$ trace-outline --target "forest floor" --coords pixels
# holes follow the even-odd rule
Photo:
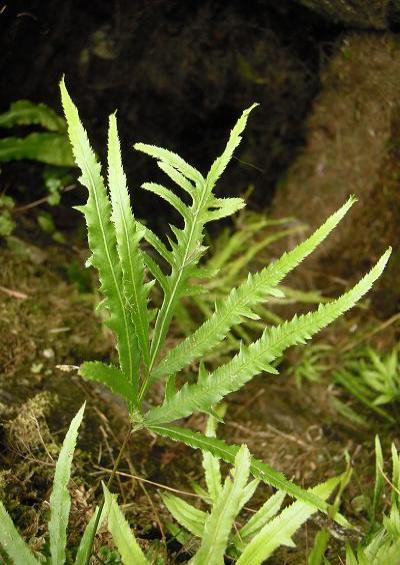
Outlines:
[[[113,339],[95,311],[97,300],[94,281],[83,268],[86,251],[78,246],[50,244],[42,237],[40,246],[13,238],[1,251],[0,290],[0,365],[2,375],[0,385],[0,485],[1,497],[23,535],[38,550],[45,544],[47,505],[58,450],[70,421],[85,398],[87,407],[74,459],[69,543],[74,548],[101,493],[100,481],[107,479],[129,426],[126,407],[99,386],[83,381],[76,373],[76,367],[84,360],[114,358]],[[330,344],[334,352],[330,368],[318,383],[305,380],[298,386],[292,373],[301,360],[301,350],[292,350],[281,364],[279,376],[263,375],[229,398],[226,425],[220,426],[221,436],[233,443],[247,443],[252,453],[304,487],[308,487],[345,470],[347,453],[354,468],[353,478],[342,499],[342,511],[356,527],[353,533],[343,532],[331,525],[333,536],[328,554],[332,563],[342,563],[344,539],[353,539],[366,518],[353,502],[374,484],[374,434],[379,432],[385,451],[396,436],[394,429],[367,413],[369,427],[361,428],[337,413],[331,400],[339,396],[359,412],[363,408],[332,384],[329,376],[343,351],[373,332],[376,345],[385,349],[394,342],[395,325],[389,325],[384,332],[378,331],[383,320],[376,320],[371,309],[357,309],[322,335],[321,342]],[[140,432],[132,438],[125,452],[113,490],[119,492],[123,509],[143,546],[158,539],[160,554],[168,555],[167,563],[185,562],[191,547],[181,547],[168,532],[166,524],[170,519],[160,497],[164,486],[188,493],[192,492],[191,481],[203,482],[200,454],[184,446]],[[315,535],[325,519],[317,514],[295,538],[296,549],[280,548],[270,563],[304,563]],[[205,417],[194,415],[186,425],[196,429],[204,429]],[[265,486],[251,502],[252,508],[264,499],[267,491]],[[111,543],[105,532],[96,541],[98,549]],[[318,277],[319,288],[331,286],[331,282]],[[103,547],[103,562],[110,558]]]

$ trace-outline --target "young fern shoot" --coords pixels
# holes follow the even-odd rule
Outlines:
[[[100,168],[76,109],[62,80],[61,85],[62,100],[75,159],[82,172],[81,183],[88,188],[88,201],[81,209],[85,216],[92,255],[90,262],[98,271],[104,300],[102,305],[108,312],[107,324],[115,333],[120,367],[94,362],[83,363],[79,371],[83,377],[99,381],[127,400],[134,429],[147,428],[153,432],[204,450],[233,464],[240,447],[227,445],[222,440],[172,425],[174,421],[198,412],[213,413],[214,406],[230,393],[239,389],[261,372],[277,373],[272,363],[290,346],[305,342],[357,303],[371,287],[382,272],[390,254],[389,248],[373,268],[349,291],[337,299],[319,306],[317,310],[274,327],[268,327],[257,341],[245,346],[227,363],[209,373],[204,364],[208,354],[223,341],[232,327],[241,324],[246,317],[256,319],[255,307],[272,296],[281,296],[279,285],[286,275],[304,260],[333,230],[356,201],[352,197],[317,230],[294,249],[232,289],[221,303],[216,304],[214,313],[193,333],[167,352],[164,347],[170,325],[182,298],[203,290],[194,280],[213,275],[202,267],[200,261],[206,250],[203,240],[206,224],[231,215],[244,206],[242,198],[220,198],[215,193],[215,186],[239,144],[249,116],[256,104],[245,110],[232,130],[224,151],[214,162],[206,177],[172,151],[137,142],[134,148],[156,159],[157,165],[178,188],[178,193],[160,184],[146,182],[142,188],[161,197],[176,209],[183,219],[183,227],[171,226],[172,233],[167,243],[135,219],[131,209],[125,175],[122,166],[115,114],[110,117],[108,144],[108,192]],[[264,463],[251,458],[249,469],[254,476],[295,497],[326,511],[327,505],[316,493],[304,490]],[[145,411],[143,402],[152,383],[163,378],[167,381],[165,401]],[[175,378],[179,371],[201,360],[197,382],[176,389]],[[156,314],[154,329],[150,328],[149,297],[152,284],[158,284],[163,295],[162,303]],[[140,246],[143,238],[169,268],[167,272],[155,258]],[[178,195],[181,190],[191,199],[188,205]]]

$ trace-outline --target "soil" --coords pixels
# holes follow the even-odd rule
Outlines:
[[[3,337],[0,358],[3,375],[0,390],[1,444],[0,469],[2,498],[21,532],[35,549],[43,548],[46,532],[47,502],[54,471],[54,461],[68,424],[85,398],[87,407],[75,457],[71,491],[73,500],[69,531],[70,546],[75,546],[100,495],[100,481],[106,479],[129,427],[126,407],[102,388],[84,381],[76,375],[75,366],[87,359],[111,359],[115,356],[112,338],[102,327],[101,321],[94,311],[97,298],[93,281],[86,279],[86,288],[82,283],[84,252],[77,246],[58,246],[50,243],[40,248],[24,243],[24,253],[18,254],[13,240],[13,250],[2,248],[0,332]],[[358,526],[365,519],[354,510],[352,500],[373,485],[374,469],[373,442],[374,430],[379,430],[385,446],[395,436],[378,421],[371,421],[369,429],[359,429],[337,414],[330,400],[339,394],[347,402],[346,395],[329,385],[329,381],[297,387],[288,372],[301,358],[301,352],[294,349],[284,363],[279,377],[266,376],[258,378],[239,393],[230,396],[225,426],[221,426],[221,437],[236,443],[246,442],[253,453],[306,488],[345,469],[345,453],[349,453],[356,474],[342,501],[346,516]],[[163,485],[191,493],[191,481],[203,481],[199,454],[186,447],[141,432],[132,439],[120,466],[121,475],[114,483],[126,514],[144,548],[158,539],[161,553],[168,554],[167,563],[180,563],[191,552],[190,546],[181,548],[166,531],[165,524],[169,519],[159,495]],[[270,563],[303,563],[309,541],[325,520],[319,515],[296,538],[297,548],[279,550]],[[321,338],[337,349],[348,343],[351,327],[374,325],[361,311],[335,327]],[[330,548],[332,563],[338,563],[343,532],[336,532]],[[186,425],[196,429],[204,429],[204,418],[196,415]],[[269,490],[265,487],[260,489],[250,506],[255,507],[264,499]],[[378,346],[387,348],[395,339],[395,333],[388,332]],[[112,543],[104,532],[97,540],[97,550]],[[73,275],[67,273],[66,264],[78,264]],[[60,365],[70,367],[67,372],[58,369]],[[144,483],[132,476],[153,482]]]

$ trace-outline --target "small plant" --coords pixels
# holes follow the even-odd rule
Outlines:
[[[67,534],[66,534],[71,502],[68,490],[68,485],[70,478],[72,460],[77,438],[78,430],[82,420],[85,406],[83,405],[72,421],[64,440],[56,465],[52,492],[50,498],[50,519],[48,523],[50,556],[35,556],[21,537],[1,501],[0,502],[0,546],[10,558],[15,565],[38,565],[43,562],[55,565],[62,565],[66,558]],[[84,563],[91,549],[91,531],[95,525],[96,511],[86,528],[80,543],[74,563],[80,565]]]
[[[43,172],[43,180],[48,196],[45,201],[51,206],[57,205],[60,201],[62,189],[72,180],[70,168],[74,166],[74,162],[67,134],[65,120],[59,116],[49,107],[44,104],[35,104],[26,100],[21,100],[11,104],[8,111],[0,115],[0,128],[12,129],[30,126],[41,127],[42,131],[30,133],[24,137],[12,136],[0,139],[0,164],[12,161],[26,159],[40,162],[46,165]],[[9,236],[15,228],[15,223],[12,216],[12,211],[15,203],[13,198],[8,195],[0,195],[0,236],[5,237]],[[59,232],[56,232],[56,241],[60,236]],[[39,226],[42,227],[41,221],[39,217]]]
[[[179,343],[166,352],[165,345],[168,331],[182,299],[186,296],[203,292],[198,282],[211,274],[199,263],[205,254],[204,233],[206,224],[231,215],[244,207],[242,198],[220,198],[215,193],[215,186],[240,142],[249,115],[255,105],[245,110],[232,130],[226,147],[205,176],[173,152],[138,142],[134,148],[155,158],[158,166],[185,195],[185,201],[168,188],[156,183],[145,183],[142,188],[161,197],[176,209],[182,218],[182,227],[172,226],[166,242],[135,219],[131,209],[125,174],[123,170],[115,115],[110,115],[108,139],[108,193],[96,158],[75,107],[62,80],[61,95],[75,160],[82,172],[81,181],[88,190],[88,202],[80,208],[86,219],[91,257],[88,263],[97,269],[104,299],[102,306],[108,313],[107,323],[116,336],[119,366],[109,365],[97,361],[82,363],[80,373],[83,377],[99,381],[124,398],[128,404],[133,431],[144,428],[154,433],[205,451],[234,465],[240,447],[171,423],[197,412],[213,415],[214,407],[227,395],[241,388],[259,373],[278,373],[272,364],[289,347],[306,341],[357,303],[381,274],[390,255],[390,248],[363,279],[340,298],[319,306],[316,310],[273,327],[266,327],[258,340],[243,346],[228,362],[209,372],[206,365],[207,357],[226,337],[231,328],[239,325],[246,319],[258,318],[254,308],[280,292],[278,286],[286,275],[313,251],[332,231],[355,202],[352,197],[313,234],[294,249],[260,271],[249,275],[241,285],[233,288],[216,306],[210,318]],[[250,471],[253,476],[298,499],[326,512],[328,504],[314,492],[302,489],[265,463],[251,458]],[[147,398],[151,387],[160,381],[165,381],[165,398],[161,405],[148,408]],[[154,313],[149,306],[152,288],[156,283],[163,296],[162,305],[156,310],[154,328],[150,322]],[[177,378],[185,367],[198,374],[197,380],[179,387]],[[158,261],[140,245],[143,238],[163,261]]]
[[[39,565],[45,563],[49,565],[62,565],[66,562],[71,563],[70,554],[73,549],[77,550],[74,565],[85,565],[89,560],[94,534],[105,521],[107,526],[123,559],[123,563],[138,565],[148,563],[144,554],[137,543],[116,502],[116,497],[109,492],[108,487],[103,484],[103,488],[105,503],[102,508],[96,507],[80,541],[78,548],[67,548],[67,527],[71,503],[71,499],[68,489],[71,473],[71,467],[79,428],[84,414],[85,403],[73,419],[66,434],[56,465],[53,486],[49,504],[50,510],[50,518],[48,526],[49,538],[49,555],[39,555],[35,556],[20,535],[1,501],[0,502],[0,558],[2,548],[15,565]],[[108,482],[109,486],[114,478],[112,475]],[[127,553],[128,541],[129,540],[129,553]]]
[[[252,497],[259,483],[256,479],[248,482],[250,462],[250,455],[247,448],[244,444],[237,454],[231,476],[227,476],[223,485],[221,479],[221,471],[218,459],[203,451],[203,463],[207,488],[206,492],[197,485],[196,489],[205,503],[211,506],[210,511],[206,512],[187,503],[174,495],[166,494],[162,497],[166,506],[175,519],[187,532],[200,539],[200,546],[192,560],[193,565],[207,563],[224,564],[224,553],[235,559],[238,565],[257,565],[267,560],[280,545],[294,546],[292,536],[316,511],[315,507],[299,500],[281,510],[285,496],[284,492],[278,491],[267,500],[242,526],[238,526],[236,520],[243,507]],[[340,477],[335,477],[311,489],[309,489],[325,501],[340,483]],[[210,437],[215,437],[216,419],[210,416],[205,434]],[[172,524],[169,529],[178,539],[185,536]]]
[[[346,389],[368,408],[387,420],[393,423],[395,420],[388,410],[382,407],[383,405],[392,404],[400,400],[400,376],[399,347],[395,346],[390,352],[385,355],[381,355],[376,351],[370,347],[355,351],[345,362],[343,368],[335,372],[333,376],[335,381]]]
[[[24,137],[13,136],[0,139],[0,163],[24,159],[39,161],[46,164],[60,167],[72,167],[74,163],[72,153],[69,145],[65,120],[44,104],[35,104],[26,100],[21,100],[11,104],[8,111],[0,115],[0,128],[10,129],[21,126],[40,126],[44,131],[30,133]]]
[[[399,563],[400,547],[400,457],[394,443],[391,447],[392,463],[392,475],[390,480],[385,474],[383,456],[379,436],[375,437],[375,484],[370,496],[365,495],[361,497],[363,506],[369,518],[369,529],[354,550],[348,542],[346,548],[346,565],[393,565]],[[318,534],[307,565],[329,565],[330,561],[326,558],[325,553],[330,535],[328,530],[324,529]],[[387,513],[387,499],[385,495],[385,483],[389,484],[391,491],[389,499],[391,504]],[[378,520],[378,513],[382,514],[382,518]]]
[[[293,375],[295,379],[296,385],[300,388],[304,379],[305,380],[311,382],[319,382],[321,378],[329,368],[329,365],[326,360],[326,354],[332,351],[332,346],[325,344],[311,344],[308,348],[304,350],[298,362],[291,366],[288,371],[288,375]]]

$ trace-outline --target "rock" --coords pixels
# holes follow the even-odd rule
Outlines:
[[[324,273],[354,279],[366,271],[390,243],[396,247],[400,242],[400,192],[398,166],[400,151],[400,51],[397,39],[391,35],[379,36],[367,33],[345,35],[322,80],[322,90],[315,104],[308,122],[308,132],[305,148],[289,171],[286,182],[279,189],[274,202],[273,211],[276,217],[293,215],[314,229],[330,214],[340,207],[350,194],[355,194],[360,200],[342,223],[307,262],[307,266],[321,267],[322,259]],[[379,302],[385,302],[382,312],[389,314],[396,309],[400,290],[394,280],[394,273],[400,270],[393,259],[380,287],[390,289],[390,298],[384,298],[382,290]]]
[[[395,11],[393,0],[298,0],[300,3],[335,23],[343,24],[348,27],[354,27],[364,29],[371,29],[382,30],[388,28]]]

